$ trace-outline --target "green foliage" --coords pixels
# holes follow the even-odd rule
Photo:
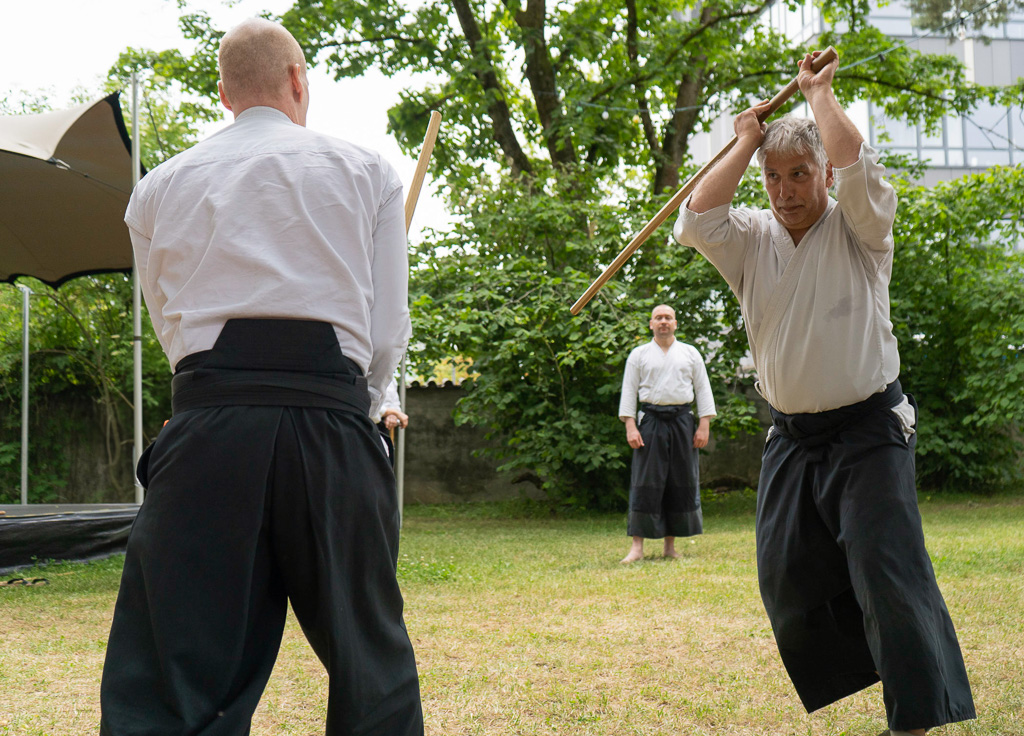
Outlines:
[[[896,255],[891,289],[894,326],[902,359],[901,382],[918,400],[921,412],[918,451],[918,478],[923,488],[980,490],[1020,483],[1022,448],[1018,429],[1024,426],[1024,313],[1021,308],[1024,282],[1024,167],[998,167],[929,189],[898,182],[900,206],[896,224]]]
[[[411,153],[418,148],[430,109],[442,109],[446,123],[432,162],[435,173],[448,179],[472,178],[482,161],[496,161],[514,173],[533,173],[538,160],[603,167],[611,176],[621,166],[643,170],[655,193],[678,184],[678,170],[689,158],[689,139],[722,115],[737,111],[780,88],[795,75],[795,60],[804,50],[770,29],[764,20],[765,3],[738,0],[610,3],[604,0],[558,4],[534,2],[474,3],[456,0],[449,4],[404,3],[394,0],[322,2],[299,0],[281,17],[313,59],[328,66],[339,77],[353,77],[372,67],[387,75],[424,74],[424,82],[407,91],[389,116],[398,141]],[[837,76],[836,87],[840,100],[870,99],[895,117],[935,123],[951,109],[962,112],[999,91],[967,83],[961,64],[952,56],[924,54],[896,44],[866,23],[867,1],[826,2],[820,8],[830,29],[816,43],[822,48],[831,43],[841,50],[843,65],[874,57]]]
[[[620,202],[601,204],[593,189],[601,182],[580,169],[570,174],[549,172],[543,188],[533,188],[516,179],[463,192],[464,221],[434,249],[419,253],[413,273],[414,333],[431,336],[415,359],[424,366],[451,353],[473,354],[478,375],[457,408],[457,421],[483,426],[506,441],[490,452],[504,460],[504,468],[546,489],[550,498],[571,507],[621,508],[626,500],[630,451],[617,413],[624,363],[630,349],[651,338],[646,324],[653,306],[665,300],[682,311],[679,338],[696,344],[708,359],[713,385],[720,389],[720,414],[714,430],[729,433],[752,428],[752,409],[743,397],[728,392],[739,356],[745,351],[745,338],[733,301],[720,299],[724,284],[708,264],[688,250],[649,243],[647,259],[636,259],[627,271],[636,290],[612,282],[586,311],[573,318],[568,310],[572,298],[586,290],[594,263],[610,261],[621,246],[620,233],[651,213],[628,204],[638,199],[626,186]]]
[[[122,53],[108,74],[106,86],[109,91],[123,90],[121,99],[122,113],[126,121],[132,121],[131,100],[131,73],[136,72],[140,83],[140,109],[139,122],[143,166],[148,170],[194,144],[203,125],[221,119],[216,103],[216,66],[211,70],[206,65],[197,63],[198,56],[187,59],[175,50],[156,52],[144,50],[129,49]]]
[[[67,496],[74,449],[85,444],[103,453],[92,461],[105,469],[110,483],[105,493],[126,492],[131,485],[131,423],[133,370],[131,281],[123,274],[75,278],[58,291],[30,278],[20,280],[32,289],[30,329],[30,501],[35,502],[102,500]],[[0,289],[0,449],[0,502],[13,502],[19,494],[22,366],[22,318],[21,293],[11,287]],[[144,412],[148,414],[151,435],[169,413],[169,375],[166,362],[147,317],[143,317]],[[98,435],[99,443],[89,442]]]

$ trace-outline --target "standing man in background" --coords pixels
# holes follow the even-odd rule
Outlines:
[[[817,122],[787,116],[766,126],[758,121],[767,103],[749,109],[735,118],[736,145],[704,178],[681,210],[674,234],[681,244],[697,248],[721,273],[739,300],[761,392],[771,406],[773,422],[763,453],[756,523],[758,573],[761,593],[783,661],[806,710],[813,711],[881,680],[889,728],[882,734],[923,736],[927,729],[976,715],[958,641],[925,548],[915,484],[916,406],[898,382],[900,360],[889,311],[889,285],[894,253],[895,191],[883,178],[884,168],[836,99],[831,88],[838,61],[812,71],[814,54],[799,62],[798,84]],[[771,210],[732,208],[732,199],[756,150]],[[828,197],[834,181],[837,199]]]
[[[627,532],[632,538],[631,550],[620,562],[628,564],[643,558],[644,539],[664,539],[664,557],[676,559],[675,538],[701,534],[703,529],[698,470],[698,449],[706,446],[710,436],[710,420],[717,414],[704,360],[696,349],[675,339],[677,324],[674,309],[664,304],[653,308],[649,324],[653,334],[652,341],[631,351],[626,363],[618,417],[625,423],[627,440],[633,451]],[[696,398],[699,421],[696,427],[690,405]],[[637,426],[637,400],[639,396],[641,419]]]
[[[101,733],[107,736],[232,736],[246,733],[277,656],[289,601],[308,640],[330,675],[325,732],[331,736],[422,736],[423,727],[415,657],[402,617],[403,603],[396,579],[399,519],[394,477],[372,415],[411,334],[407,300],[408,273],[402,188],[395,171],[377,153],[305,129],[309,95],[304,55],[294,38],[278,24],[253,18],[228,32],[219,45],[220,99],[236,118],[232,125],[149,172],[134,191],[126,215],[145,298],[157,334],[174,370],[173,416],[139,462],[138,474],[149,491],[131,533],[108,645],[101,689]]]

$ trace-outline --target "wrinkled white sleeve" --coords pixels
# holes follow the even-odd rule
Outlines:
[[[705,362],[698,350],[694,349],[695,363],[693,373],[693,389],[697,407],[697,414],[698,418],[707,416],[712,417],[717,415],[711,386]]]
[[[371,400],[371,416],[379,414],[379,407],[385,390],[404,354],[411,332],[408,304],[408,263],[403,191],[395,173],[387,166],[393,181],[393,188],[386,196],[379,209],[373,235],[373,253],[371,265],[371,275],[373,290],[373,301],[370,311],[370,334],[372,353],[367,373]]]
[[[745,259],[750,245],[758,242],[763,225],[757,211],[744,208],[734,208],[729,204],[721,205],[700,214],[688,209],[688,200],[680,208],[680,214],[673,228],[673,235],[680,244],[695,249],[707,258],[723,276],[733,291],[738,294],[742,278]]]
[[[861,246],[870,251],[884,253],[891,251],[894,246],[892,231],[897,208],[897,198],[893,187],[884,179],[885,167],[879,163],[879,154],[866,143],[862,143],[859,160],[853,164],[841,169],[834,169],[836,198],[844,217],[844,221],[856,235]]]
[[[384,394],[380,408],[381,414],[388,410],[393,410],[404,411],[401,404],[396,380],[392,379],[389,383]]]
[[[618,416],[636,418],[637,412],[637,399],[639,383],[639,372],[638,359],[634,350],[627,359],[623,380]]]
[[[166,354],[168,350],[167,339],[164,330],[163,306],[166,302],[166,298],[162,293],[156,280],[150,278],[150,254],[152,246],[152,227],[144,221],[152,221],[150,216],[151,202],[144,195],[145,190],[143,185],[149,183],[144,180],[136,186],[129,201],[124,220],[128,228],[141,290],[154,331]]]

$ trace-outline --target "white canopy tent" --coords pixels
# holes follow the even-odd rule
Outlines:
[[[132,156],[132,147],[121,112],[118,92],[99,100],[66,110],[37,114],[0,117],[0,281],[13,282],[18,276],[31,276],[55,288],[77,276],[109,272],[125,272],[133,268],[131,242],[122,218],[133,187],[141,174],[137,150]],[[137,282],[134,304],[135,410],[135,460],[140,455],[142,441],[140,303]],[[23,416],[23,459],[27,445],[27,417]],[[136,484],[136,502],[142,502],[142,488]],[[27,500],[23,461],[23,503]]]

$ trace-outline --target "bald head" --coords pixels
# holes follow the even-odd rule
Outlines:
[[[654,335],[655,340],[665,348],[674,341],[674,334],[677,328],[677,322],[674,309],[668,305],[662,304],[655,307],[652,311],[649,325]]]
[[[226,33],[221,41],[218,58],[219,62],[221,97],[227,107],[237,115],[243,110],[256,105],[271,106],[291,114],[296,104],[301,108],[302,118],[300,124],[304,124],[306,100],[298,100],[295,96],[306,97],[305,58],[297,41],[283,26],[264,19],[254,18],[244,21]]]

